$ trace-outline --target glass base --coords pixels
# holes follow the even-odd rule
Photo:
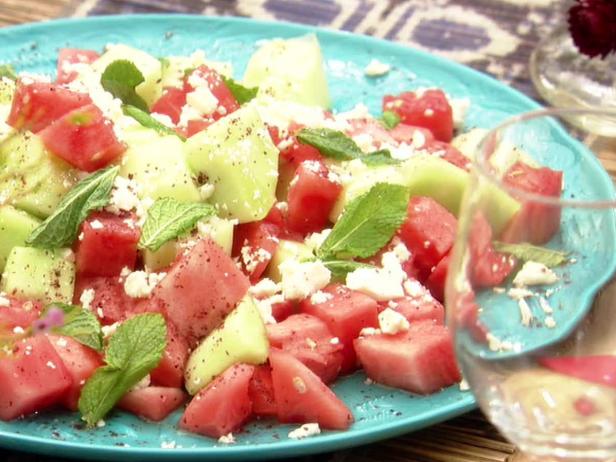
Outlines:
[[[603,60],[596,58],[592,59],[580,53],[574,45],[566,27],[562,27],[557,29],[537,46],[530,58],[530,74],[537,91],[547,102],[556,107],[588,107],[616,108],[616,54],[612,54]],[[586,116],[567,119],[574,125],[588,132],[607,137],[616,137],[616,121],[594,116]]]

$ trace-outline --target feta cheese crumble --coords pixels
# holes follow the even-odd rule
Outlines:
[[[233,434],[231,432],[227,434],[222,436],[218,439],[218,443],[227,445],[236,443],[236,441]]]
[[[268,278],[262,278],[258,283],[254,285],[249,288],[249,292],[253,295],[257,297],[269,297],[281,291],[281,285],[274,282],[274,281]]]
[[[378,315],[380,329],[382,333],[390,335],[394,335],[400,332],[408,331],[410,325],[409,321],[400,313],[390,308],[387,308]]]
[[[288,434],[288,438],[298,440],[306,438],[317,435],[321,433],[320,428],[318,423],[307,423],[292,431]]]
[[[407,276],[401,266],[397,253],[392,251],[384,253],[382,257],[382,268],[359,268],[354,271],[347,274],[346,279],[346,285],[351,289],[356,290],[372,297],[379,301],[387,301],[391,299],[400,298],[404,296],[403,283]]]
[[[155,287],[166,275],[166,273],[148,273],[144,271],[134,271],[127,275],[124,281],[124,289],[126,294],[133,298],[143,298],[149,296]]]
[[[330,300],[333,299],[333,295],[329,293],[321,291],[316,291],[318,292],[313,293],[310,298],[310,303],[313,304],[318,304],[325,303]]]
[[[300,300],[305,298],[325,287],[330,281],[331,277],[331,273],[321,261],[307,262],[299,262],[296,260],[286,260],[279,266],[282,274],[282,291],[285,299],[290,300]]]
[[[376,77],[380,76],[385,75],[390,72],[391,66],[376,59],[372,59],[369,63],[364,69],[364,75],[371,77]]]
[[[91,228],[95,230],[99,230],[104,228],[104,226],[102,222],[101,222],[97,219],[96,219],[90,222],[90,224]]]
[[[527,261],[516,275],[513,281],[514,285],[519,287],[533,285],[548,285],[556,283],[559,279],[555,273],[545,265],[541,263],[532,261]]]
[[[91,305],[94,300],[95,296],[95,290],[91,288],[87,288],[81,293],[79,301],[84,309],[89,310],[91,309]]]
[[[331,232],[331,228],[327,228],[322,231],[313,233],[307,236],[304,242],[311,250],[315,251],[319,249],[325,241]]]
[[[6,307],[10,306],[10,301],[6,296],[6,294],[2,293],[0,293],[0,307]]]

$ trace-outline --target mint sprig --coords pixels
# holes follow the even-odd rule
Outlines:
[[[394,165],[402,163],[399,160],[392,158],[390,150],[385,149],[383,150],[379,150],[361,157],[363,163],[369,166]]]
[[[211,216],[215,214],[215,210],[212,205],[200,203],[182,203],[170,197],[166,197],[157,200],[148,210],[147,218],[144,224],[138,246],[141,249],[148,249],[154,251],[158,250],[163,244],[174,238],[179,236],[192,229],[199,220]]]
[[[89,427],[94,427],[115,405],[124,395],[150,372],[161,361],[166,344],[166,336],[167,330],[164,318],[159,313],[148,313],[131,318],[121,324],[110,338],[105,354],[106,365],[100,368],[88,379],[81,392],[78,407],[83,419]]]
[[[246,87],[235,81],[234,79],[222,76],[224,82],[240,105],[250,101],[255,98],[258,92],[258,87]]]
[[[384,183],[378,183],[368,191],[350,202],[317,252],[317,257],[323,260],[343,259],[356,257],[361,258],[367,258],[378,252],[386,243],[390,241],[396,231],[402,224],[406,218],[409,195],[408,189],[399,185]]]
[[[125,115],[129,116],[136,120],[142,126],[153,129],[162,135],[173,135],[179,137],[184,142],[186,138],[182,136],[174,130],[158,121],[148,113],[132,105],[124,105],[122,109]]]
[[[97,318],[91,311],[84,309],[79,306],[60,303],[52,303],[47,309],[54,307],[61,309],[65,313],[63,326],[53,328],[52,332],[73,338],[80,343],[97,351],[102,351],[103,343],[103,339],[101,327]]]
[[[567,263],[569,260],[569,253],[550,249],[529,244],[513,244],[496,241],[493,244],[496,251],[509,254],[523,261],[532,261],[541,263],[548,267],[555,267]]]
[[[147,112],[148,108],[146,103],[136,92],[136,87],[145,81],[144,76],[133,62],[126,60],[116,60],[109,64],[101,75],[101,84],[104,89],[120,100],[125,104],[130,105]]]
[[[345,161],[352,160],[364,155],[361,150],[355,142],[341,131],[325,128],[304,128],[298,132],[297,139],[302,143],[315,147],[325,157],[340,161]]]
[[[400,116],[396,113],[392,111],[384,111],[381,117],[380,121],[384,127],[390,130],[394,128],[399,124],[401,120]]]
[[[26,241],[27,245],[40,248],[53,249],[70,246],[75,239],[80,225],[87,217],[90,212],[102,208],[108,204],[114,180],[119,170],[119,166],[113,166],[96,172],[78,183],[63,197],[53,213],[30,234]]]
[[[0,64],[0,78],[7,78],[14,81],[17,80],[18,77],[13,67],[9,64]]]

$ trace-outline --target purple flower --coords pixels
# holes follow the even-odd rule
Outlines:
[[[569,27],[574,43],[581,52],[591,57],[601,56],[602,59],[612,52],[616,52],[616,0],[577,0],[577,2],[569,11]]]
[[[64,312],[62,309],[55,307],[51,307],[47,312],[45,316],[33,322],[32,327],[33,334],[50,331],[53,327],[60,327],[64,325]]]

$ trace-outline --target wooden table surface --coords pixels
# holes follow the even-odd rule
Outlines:
[[[100,14],[153,12],[171,12],[236,15],[292,21],[368,34],[420,47],[492,74],[534,98],[538,98],[529,80],[527,64],[532,47],[554,20],[559,0],[260,0],[0,0],[0,26],[67,16],[82,16]],[[521,462],[524,458],[476,411],[436,426],[401,437],[362,447],[321,456],[307,457],[301,460],[372,462],[381,461],[404,462]],[[59,462],[55,459],[0,451],[0,459],[9,462]]]

